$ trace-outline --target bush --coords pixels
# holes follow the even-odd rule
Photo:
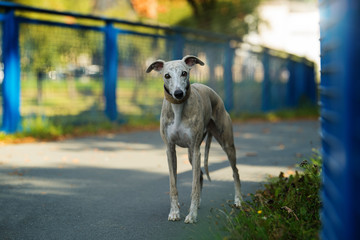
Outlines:
[[[252,196],[252,201],[245,202],[242,210],[238,212],[236,216],[230,219],[227,225],[227,229],[230,235],[223,239],[315,239],[319,238],[320,222],[319,212],[321,205],[319,194],[320,186],[321,162],[321,157],[317,153],[309,160],[305,160],[299,165],[304,171],[299,173],[298,171],[291,175],[286,177],[284,173],[280,173],[279,177],[270,179],[270,183],[265,185],[265,189],[258,192]]]

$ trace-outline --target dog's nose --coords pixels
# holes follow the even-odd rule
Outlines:
[[[184,95],[183,91],[181,90],[177,90],[174,92],[174,96],[178,99],[182,99]]]

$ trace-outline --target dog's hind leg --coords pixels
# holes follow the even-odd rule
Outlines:
[[[241,193],[241,186],[240,179],[238,171],[236,164],[236,151],[234,145],[235,144],[233,144],[229,146],[224,148],[224,152],[225,151],[227,155],[233,172],[233,176],[235,188],[235,196],[234,203],[236,207],[241,207],[242,198]]]
[[[241,193],[241,186],[240,179],[238,171],[236,164],[236,150],[234,144],[233,132],[231,120],[228,115],[223,119],[222,119],[225,124],[220,125],[223,126],[220,131],[212,120],[210,123],[208,128],[220,145],[227,155],[231,167],[233,172],[233,176],[235,188],[235,194],[234,203],[236,207],[241,207],[242,198]]]

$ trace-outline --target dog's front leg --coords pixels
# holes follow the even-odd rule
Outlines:
[[[200,183],[200,170],[201,172],[200,165],[200,151],[199,147],[194,147],[196,148],[191,151],[192,153],[192,160],[193,180],[192,184],[191,203],[189,213],[186,217],[185,219],[185,223],[193,223],[197,221],[197,214],[198,208],[200,204],[201,184]]]
[[[178,200],[178,193],[176,184],[177,180],[177,160],[176,155],[175,146],[173,143],[172,145],[168,145],[167,149],[167,153],[169,172],[170,193],[170,203],[171,207],[170,208],[170,212],[168,218],[169,221],[175,221],[180,220],[180,212]]]

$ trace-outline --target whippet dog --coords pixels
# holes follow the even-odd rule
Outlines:
[[[208,169],[208,153],[213,135],[227,155],[229,161],[233,171],[233,177],[235,184],[235,206],[240,208],[242,200],[240,189],[240,181],[237,167],[236,166],[236,151],[234,145],[233,133],[231,120],[224,106],[222,99],[210,88],[202,84],[189,84],[190,70],[195,64],[205,65],[198,57],[188,55],[181,60],[177,60],[166,62],[162,60],[158,60],[154,62],[147,68],[146,72],[148,73],[154,70],[162,74],[164,81],[164,92],[165,96],[162,107],[160,122],[160,130],[161,136],[167,148],[167,155],[169,171],[170,189],[170,212],[168,218],[169,221],[175,221],[180,220],[180,213],[178,200],[177,181],[177,160],[175,146],[177,145],[184,148],[188,148],[188,155],[192,168],[193,175],[190,210],[185,219],[185,223],[193,223],[197,221],[197,213],[200,203],[200,197],[203,180],[203,174],[201,170],[200,150],[200,146],[206,135],[207,135],[205,150],[204,168],[208,178],[210,180]]]

